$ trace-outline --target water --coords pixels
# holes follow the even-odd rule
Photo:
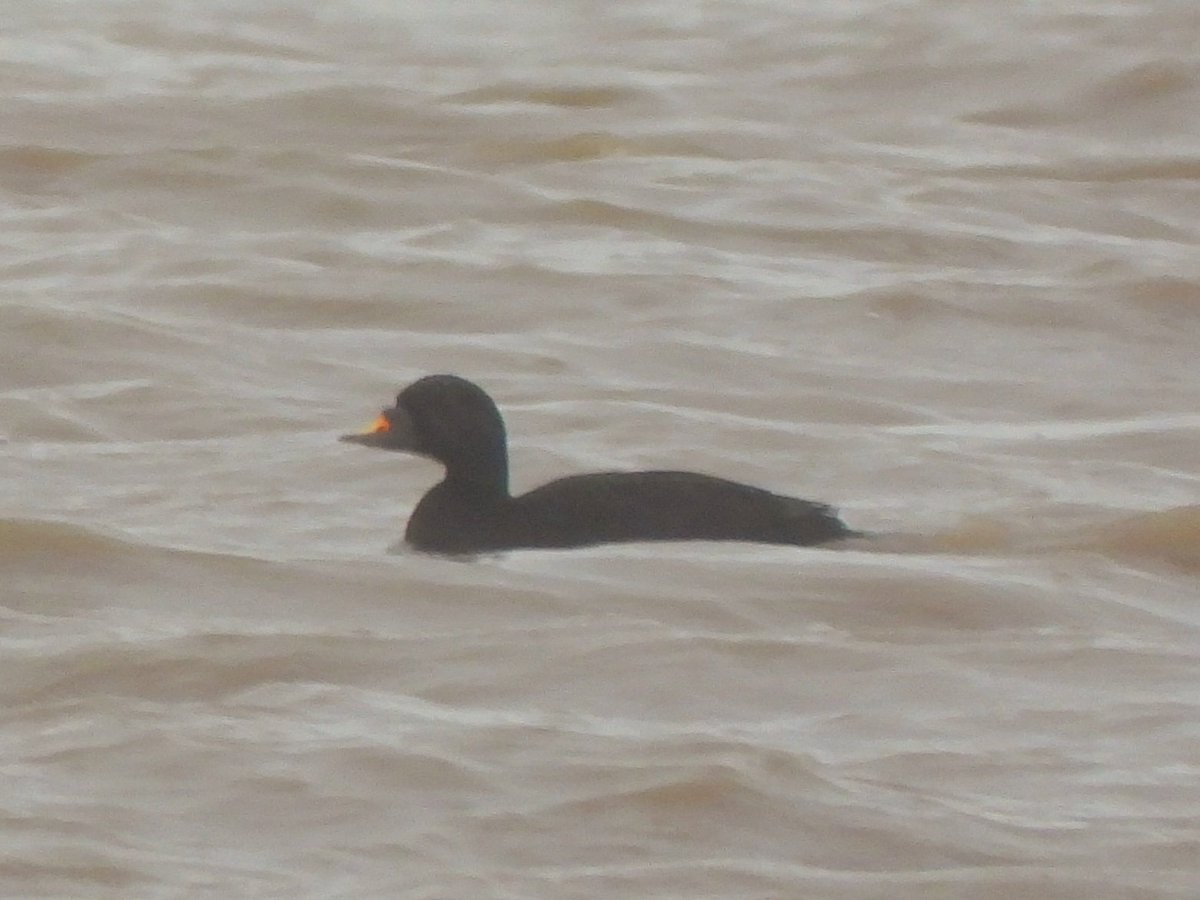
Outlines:
[[[214,4],[128,2],[43,3],[10,11],[0,50],[7,87],[0,164],[0,372],[0,681],[3,685],[3,897],[419,897],[1192,898],[1200,894],[1200,590],[1198,177],[1200,173],[1200,20],[1187,2],[908,3],[490,4],[458,8],[371,2]],[[508,417],[516,489],[587,469],[686,467],[832,503],[878,540],[838,550],[702,544],[637,545],[446,560],[395,549],[409,510],[439,475],[430,462],[338,445],[412,379],[443,370],[478,380]]]

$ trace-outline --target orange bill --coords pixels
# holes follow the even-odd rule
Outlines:
[[[397,439],[401,436],[396,426],[388,416],[388,411],[384,410],[364,431],[352,434],[343,435],[338,439],[343,442],[372,447],[380,447],[388,449],[402,449],[399,445],[404,442]]]
[[[391,424],[387,418],[381,413],[367,430],[365,433],[372,434],[387,432],[391,430]]]

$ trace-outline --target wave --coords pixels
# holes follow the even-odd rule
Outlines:
[[[1200,573],[1200,505],[1188,505],[1155,512],[1125,516],[1115,521],[1089,529],[1090,542],[1093,548],[1119,559],[1163,561],[1183,570]]]
[[[1163,563],[1189,572],[1200,572],[1200,505],[1188,505],[1156,511],[1122,515],[1101,521],[1036,522],[1031,514],[1026,521],[995,515],[977,515],[965,517],[952,527],[928,534],[884,533],[847,543],[846,547],[857,551],[909,554],[957,554],[966,556],[1033,555],[1093,552],[1121,562]]]

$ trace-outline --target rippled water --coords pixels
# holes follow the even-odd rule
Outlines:
[[[980,1],[669,4],[202,3],[92,0],[8,9],[0,46],[6,101],[0,156],[0,454],[0,670],[4,780],[0,895],[16,897],[415,897],[1194,898],[1200,895],[1200,351],[1200,116],[1200,21],[1191,2],[1060,0],[1004,7]],[[365,425],[403,384],[434,370],[470,376],[496,395],[510,422],[515,488],[586,470],[679,466],[839,504],[847,521],[880,537],[842,550],[703,544],[634,545],[451,561],[393,549],[413,504],[439,476],[431,463],[339,445],[335,435]]]

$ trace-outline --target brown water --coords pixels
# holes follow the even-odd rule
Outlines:
[[[1197,898],[1200,894],[1200,61],[1200,17],[1192,0],[1092,0],[640,4],[89,1],[8,8],[2,38],[0,389],[0,682],[3,686],[0,892],[4,897],[637,898]],[[884,536],[841,550],[702,544],[641,545],[502,555],[467,563],[387,550],[437,471],[429,462],[338,445],[414,377],[459,372],[489,388],[509,416],[516,488],[592,468],[688,467],[838,504],[849,523]]]

